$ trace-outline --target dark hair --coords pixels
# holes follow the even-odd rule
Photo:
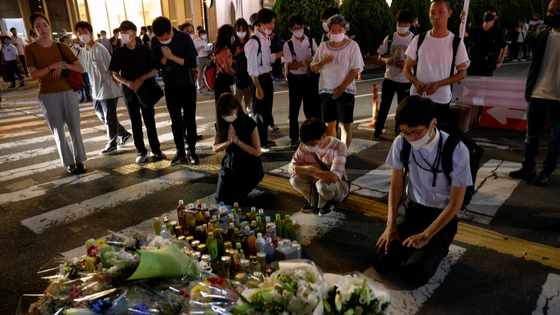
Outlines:
[[[321,16],[320,14],[322,20],[327,20],[331,17],[338,14],[341,14],[341,12],[339,9],[339,8],[332,6],[328,7],[327,7],[321,12]]]
[[[206,34],[207,33],[206,30],[205,30],[202,28],[198,30],[198,35],[201,36],[202,34]]]
[[[434,117],[435,106],[432,100],[416,95],[412,96],[409,96],[399,103],[396,113],[395,122],[397,127],[405,124],[412,128],[419,126],[429,126]]]
[[[239,18],[234,22],[233,27],[235,32],[237,32],[241,26],[242,27],[246,33],[245,37],[244,38],[244,43],[248,42],[251,36],[251,34],[247,21],[243,18]],[[235,40],[232,47],[234,51],[236,47],[241,46],[242,46],[241,42],[236,33],[234,34]]]
[[[224,24],[219,28],[216,42],[214,50],[214,53],[217,54],[225,47],[226,47],[231,50],[231,38],[234,34],[234,30],[232,26],[228,24]]]
[[[414,20],[412,12],[406,9],[405,9],[398,12],[395,17],[395,21],[398,23],[411,23],[412,25],[413,20]]]
[[[77,22],[74,28],[74,31],[77,32],[78,30],[78,28],[86,29],[87,30],[91,33],[93,33],[93,29],[91,24],[89,22],[85,21],[80,21],[78,22]]]
[[[259,10],[257,14],[256,21],[258,21],[259,25],[262,23],[263,24],[267,24],[271,22],[272,20],[277,18],[277,14],[273,11],[272,10],[267,8],[262,8],[264,9]]]
[[[292,29],[295,24],[304,26],[305,23],[303,17],[299,14],[293,14],[289,16],[287,22],[288,28]]]
[[[448,0],[433,0],[433,3],[440,2],[445,2],[446,6],[448,10],[448,11],[452,10],[450,3],[450,1]]]
[[[524,17],[520,17],[519,20],[520,21],[524,23],[526,23],[526,18]]]
[[[170,34],[171,32],[171,23],[169,19],[163,16],[160,16],[153,20],[152,24],[153,32],[156,36],[160,37],[164,35],[166,33]]]
[[[216,128],[219,142],[224,142],[228,140],[229,123],[224,120],[222,116],[227,116],[231,114],[231,111],[237,109],[237,120],[241,120],[243,126],[247,120],[251,118],[244,112],[240,102],[232,93],[228,92],[221,95],[218,99],[216,105]],[[239,135],[239,130],[237,130],[237,131]]]
[[[199,25],[200,26],[197,26],[196,30],[199,31],[199,30],[203,29],[203,27]]]
[[[119,33],[120,31],[120,29],[118,28],[114,28],[116,29],[113,29],[112,33],[114,34],[115,33]]]
[[[253,13],[249,18],[249,21],[252,25],[257,19],[257,13]]]
[[[186,32],[184,30],[188,27],[190,26],[193,27],[194,30],[194,26],[191,23],[187,22],[185,22],[185,23],[179,26],[179,30],[184,31],[182,32]]]
[[[540,14],[538,13],[534,13],[533,16],[538,16],[536,17],[540,18]],[[10,30],[11,32],[11,29]]]
[[[153,26],[149,25],[145,27],[147,27],[147,30],[152,31],[152,27]]]
[[[147,32],[147,27],[146,26],[142,26],[141,29],[141,31]]]
[[[487,7],[486,5],[484,12],[491,11],[492,11],[496,12],[496,16],[499,16],[499,11],[492,5],[488,5]]]
[[[18,31],[17,30],[15,27],[11,27],[10,29],[10,33],[11,32],[14,30]]]
[[[101,29],[100,34],[103,33],[107,34],[108,33],[104,30],[102,30]]]
[[[48,18],[42,13],[38,12],[36,12],[31,14],[29,20],[32,28],[34,28],[34,22],[37,18],[41,18],[45,19],[48,25],[50,26],[50,22]]]
[[[313,116],[312,118],[307,119],[301,124],[300,129],[300,138],[302,143],[307,143],[311,141],[320,140],[326,131],[326,127],[322,120]]]

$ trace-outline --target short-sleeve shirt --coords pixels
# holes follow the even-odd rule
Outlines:
[[[155,68],[150,57],[150,50],[147,46],[136,44],[135,49],[131,50],[127,46],[117,47],[113,53],[113,57],[109,66],[109,70],[119,73],[120,72],[121,76],[127,80],[133,81],[154,69]]]
[[[419,81],[425,85],[434,82],[443,80],[450,77],[453,58],[453,39],[455,35],[451,31],[445,38],[435,38],[431,36],[430,32],[427,32],[426,36],[418,52],[418,61],[416,55],[419,35],[414,37],[406,52],[406,55],[417,62],[417,72],[416,76]],[[427,96],[434,102],[440,104],[446,104],[450,102],[452,97],[451,88],[448,84],[448,86],[440,87],[434,94]],[[456,56],[455,65],[459,65],[469,61],[468,55],[464,44],[461,40]],[[413,84],[411,90],[411,95],[418,95],[416,88]]]
[[[10,43],[9,45],[4,45],[3,49],[2,47],[2,52],[4,55],[4,60],[7,61],[12,61],[17,60],[18,55],[18,51],[17,48]]]
[[[546,43],[545,51],[540,72],[533,90],[532,97],[535,98],[553,100],[557,101],[560,97],[560,64],[558,61],[558,53],[560,50],[560,34],[552,29]]]
[[[493,26],[486,32],[482,26],[476,26],[469,29],[468,33],[471,44],[471,49],[470,53],[471,57],[471,62],[468,71],[474,75],[491,75],[495,69],[502,49],[506,46],[506,36],[504,30],[498,27]]]
[[[84,65],[83,52],[83,48],[81,47],[77,48],[77,49],[72,46],[71,49],[71,50],[78,59],[82,65],[83,69],[83,73],[87,72],[85,68],[83,67]]]
[[[199,58],[208,57],[207,47],[207,43],[206,41],[201,39],[202,38],[198,38],[193,41],[193,42],[198,53],[198,56]],[[199,50],[198,49],[199,47],[203,47],[203,49]]]
[[[317,45],[315,41],[311,39],[312,45],[311,47],[310,42],[308,37],[304,35],[302,41],[298,40],[294,35],[290,40],[292,43],[295,56],[295,61],[287,41],[283,46],[284,58],[284,63],[295,62],[300,62],[307,59],[313,59],[313,55],[317,50]],[[303,66],[295,70],[290,69],[290,73],[297,75],[307,74],[308,67]]]
[[[254,36],[256,36],[258,39],[251,38],[245,45],[244,49],[247,60],[247,69],[249,76],[253,77],[257,77],[264,74],[272,71],[272,67],[270,64],[275,62],[276,59],[275,54],[271,54],[271,45],[270,38],[267,36],[262,34],[260,31],[256,30]],[[260,41],[261,52],[258,51]]]
[[[112,76],[109,70],[111,59],[111,55],[103,45],[99,43],[95,43],[90,49],[84,48],[82,51],[84,62],[83,66],[85,71],[88,72],[92,87],[92,95],[93,99],[100,100],[118,98],[121,94],[117,85],[113,80]]]
[[[517,42],[519,43],[523,43],[527,37],[528,36],[528,32],[529,26],[526,22],[518,31],[518,37]]]
[[[18,52],[18,55],[24,55],[24,51],[25,43],[23,39],[23,38],[18,36],[17,39],[15,36],[11,36],[11,40],[12,44],[17,44],[17,46],[13,45],[17,48]]]
[[[60,62],[64,61],[55,41],[53,41],[52,45],[48,48],[41,46],[36,42],[26,46],[24,51],[27,65],[29,67],[33,67],[37,69],[42,69],[54,63]],[[52,75],[52,71],[51,71],[37,81],[40,85],[39,94],[46,94],[63,92],[73,90],[71,86],[65,78],[61,77],[57,79],[53,79]],[[68,63],[73,63],[79,59],[77,58],[66,44],[60,44],[60,47]]]
[[[217,68],[217,72],[220,73],[225,73],[225,61],[226,57],[229,57],[231,61],[232,59],[232,54],[229,48],[225,47],[216,55]]]
[[[409,35],[405,37],[400,36],[397,31],[393,34],[392,41],[389,48],[388,42],[389,36],[386,37],[377,52],[378,52],[380,56],[388,54],[390,58],[391,56],[397,61],[406,61],[406,55],[405,53],[412,40],[414,36],[413,32],[409,32]],[[409,83],[410,81],[406,77],[402,69],[394,64],[392,65],[386,65],[386,69],[385,78],[396,82],[403,83]]]
[[[364,64],[363,58],[358,44],[352,40],[347,40],[349,41],[339,48],[334,48],[330,46],[330,42],[323,42],[319,47],[313,59],[312,63],[317,63],[327,54],[333,55],[334,59],[330,62],[322,67],[319,83],[319,87],[320,93],[326,93],[330,94],[334,93],[334,89],[342,84],[352,69],[359,69],[359,73],[363,70]],[[346,88],[344,92],[354,95],[356,94],[356,84],[354,79]]]
[[[470,169],[470,161],[469,152],[466,146],[460,142],[454,150],[452,160],[453,169],[450,174],[451,180],[451,184],[444,173],[441,164],[438,171],[435,188],[432,185],[434,176],[428,163],[433,166],[438,152],[439,137],[442,137],[442,147],[450,136],[446,133],[438,130],[436,137],[424,147],[417,150],[412,147],[408,163],[409,173],[409,179],[406,191],[408,198],[413,201],[428,207],[443,209],[449,204],[451,187],[465,187],[473,185]],[[407,140],[400,134],[394,141],[387,158],[386,163],[396,169],[402,170],[405,166],[401,161],[400,157],[403,146],[403,142]]]

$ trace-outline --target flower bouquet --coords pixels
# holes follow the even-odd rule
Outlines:
[[[237,304],[238,296],[233,289],[228,288],[227,281],[221,278],[215,277],[209,277],[202,281],[194,284],[189,293],[184,295],[189,298],[189,303],[183,308],[182,313],[189,314],[232,314],[231,311]]]
[[[323,301],[324,309],[326,314],[370,315],[386,315],[389,311],[389,295],[387,291],[383,289],[378,289],[371,285],[366,277],[358,277],[356,274],[343,276],[332,274],[325,275],[330,288],[326,296]]]
[[[277,270],[264,283],[260,284],[258,289],[245,290],[240,296],[243,303],[234,309],[235,314],[291,314],[295,315],[314,314],[314,315],[321,314],[323,309],[322,302],[322,297],[326,294],[328,287],[322,273],[313,262],[304,260],[280,261]]]

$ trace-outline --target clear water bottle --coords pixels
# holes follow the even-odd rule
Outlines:
[[[266,255],[266,259],[269,264],[273,262],[274,260],[274,255],[275,251],[274,246],[272,243],[272,239],[269,237],[267,237],[266,242],[264,247],[264,251]]]

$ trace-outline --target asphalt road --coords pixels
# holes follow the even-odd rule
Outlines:
[[[57,254],[82,251],[86,240],[138,225],[153,217],[172,211],[180,199],[190,202],[212,195],[216,190],[217,176],[206,172],[215,162],[210,146],[215,118],[213,94],[205,93],[198,96],[197,112],[199,132],[205,139],[196,146],[205,165],[196,169],[181,166],[169,166],[168,162],[150,163],[138,168],[134,162],[136,153],[132,142],[121,148],[118,155],[101,158],[98,153],[105,145],[105,131],[89,104],[82,105],[82,131],[88,158],[88,173],[80,177],[68,176],[62,167],[52,138],[37,105],[10,105],[0,110],[0,213],[4,215],[0,224],[0,314],[13,314],[22,294],[40,293],[48,286],[36,271]],[[524,133],[479,127],[469,132],[486,150],[477,182],[481,185],[469,210],[460,214],[465,228],[480,231],[479,241],[469,240],[473,233],[453,242],[450,252],[432,281],[421,289],[410,291],[398,290],[399,280],[388,277],[381,280],[391,290],[392,314],[532,314],[560,314],[560,269],[549,266],[547,256],[559,257],[560,205],[560,173],[555,171],[547,188],[540,188],[507,177],[507,172],[522,162]],[[369,270],[375,242],[385,228],[385,221],[378,217],[337,208],[329,217],[321,218],[298,211],[304,198],[279,189],[259,188],[244,206],[264,208],[268,216],[277,213],[293,215],[304,227],[303,256],[313,260],[325,271],[340,273]],[[391,132],[386,132],[382,141],[376,143],[369,140],[373,132],[356,124],[347,169],[354,188],[353,195],[387,204],[388,170],[384,163],[393,139]],[[278,147],[262,156],[266,174],[285,179],[281,168],[289,163],[294,151],[287,147],[288,92],[283,83],[276,83],[273,114],[280,131],[269,133],[270,140],[277,140]],[[372,83],[382,83],[378,73],[363,77],[365,81],[359,82],[354,119],[366,121],[371,117]],[[169,158],[175,153],[166,105],[161,101],[156,107],[159,138]],[[512,254],[490,241],[492,235],[521,247],[543,245],[541,255]],[[529,64],[505,64],[494,75],[508,77],[526,77]],[[126,110],[121,98],[119,104],[120,121],[130,130]],[[18,93],[37,93],[32,84],[24,90],[3,92],[6,100]],[[542,163],[547,150],[545,137],[538,162]],[[386,128],[392,130],[395,121],[390,115]],[[24,310],[34,298],[24,298]],[[397,108],[394,101],[390,114]]]

